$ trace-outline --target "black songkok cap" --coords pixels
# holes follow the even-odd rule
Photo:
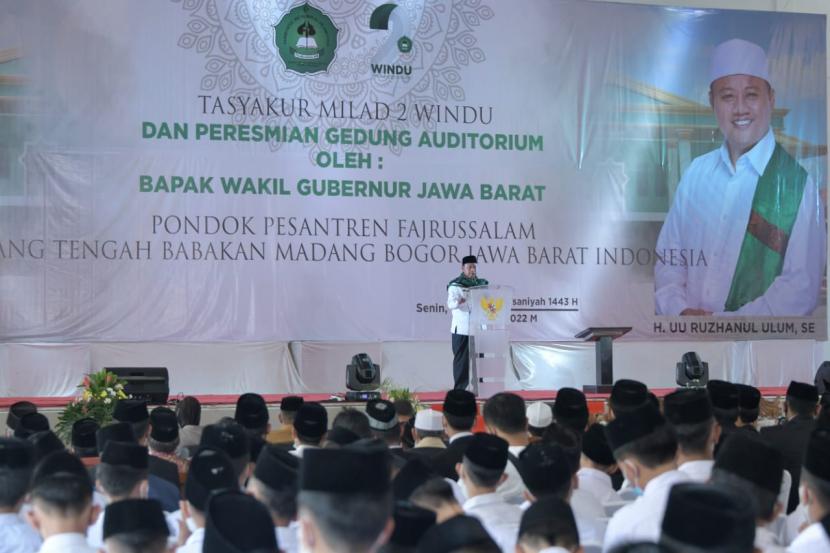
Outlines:
[[[714,469],[725,470],[777,495],[780,490],[784,467],[784,459],[782,454],[755,435],[741,432],[737,432],[729,435],[720,449],[714,464]]]
[[[604,427],[600,424],[594,423],[587,429],[582,438],[582,453],[592,461],[598,465],[607,466],[613,465],[616,461],[610,448],[604,431]]]
[[[830,430],[820,428],[813,431],[808,441],[804,463],[804,467],[811,475],[830,483]]]
[[[246,393],[239,396],[236,405],[234,419],[245,428],[250,429],[260,429],[266,427],[269,421],[269,415],[266,403],[264,399],[261,395],[254,393]]]
[[[753,386],[744,384],[736,384],[739,396],[739,407],[741,411],[748,410],[755,410],[759,409],[761,394],[759,390]]]
[[[103,539],[122,534],[129,534],[138,533],[161,537],[166,537],[170,535],[170,531],[160,504],[156,499],[126,499],[109,504],[105,509],[103,524]]]
[[[203,448],[198,450],[191,460],[184,488],[184,498],[198,510],[204,512],[211,492],[231,488],[238,488],[238,482],[231,461],[223,451],[211,448]]]
[[[298,410],[294,419],[293,425],[298,434],[305,437],[312,438],[317,438],[321,437],[325,434],[328,424],[328,418],[326,410],[320,403],[314,402],[305,402]]]
[[[739,403],[738,394],[738,390],[735,384],[721,380],[711,380],[707,383],[707,387],[712,405],[715,408],[726,410],[738,409]]]
[[[92,482],[88,472],[82,461],[76,456],[65,450],[51,453],[46,456],[36,465],[32,479],[32,488],[35,488],[49,478],[60,475],[66,475],[79,478],[89,485],[90,495],[92,492]]]
[[[463,456],[471,462],[483,468],[504,471],[508,458],[508,443],[503,439],[495,435],[484,433],[476,433],[469,439],[468,444]]]
[[[498,547],[477,518],[465,515],[458,515],[438,524],[433,526],[425,532],[417,547],[417,553],[449,553],[469,547],[482,546]]]
[[[150,413],[151,438],[156,441],[166,443],[173,442],[179,437],[179,430],[178,421],[175,412],[165,407],[157,407]]]
[[[266,445],[259,456],[254,471],[254,477],[270,488],[275,490],[297,486],[300,459],[286,450],[273,445]]]
[[[360,440],[360,436],[345,427],[339,426],[335,426],[330,430],[326,436],[326,441],[342,446],[348,445]]]
[[[37,407],[32,402],[26,401],[20,401],[12,404],[9,409],[6,421],[6,425],[13,430],[16,430],[22,417],[27,414],[37,412]]]
[[[14,431],[14,437],[25,439],[35,433],[50,430],[49,420],[43,414],[36,412],[32,412],[23,415]]]
[[[432,478],[438,476],[436,472],[422,459],[416,457],[408,460],[403,466],[393,479],[392,484],[393,495],[396,500],[404,501],[409,499],[412,493],[419,487]]]
[[[272,519],[265,506],[251,496],[237,490],[226,490],[211,496],[207,506],[203,553],[276,552],[278,548]]]
[[[113,412],[113,418],[119,422],[138,423],[147,420],[149,416],[146,402],[142,400],[132,399],[122,399],[117,401]]]
[[[519,472],[526,487],[535,495],[542,495],[546,492],[553,493],[562,488],[565,483],[571,479],[573,473],[571,461],[564,448],[556,444],[543,442],[538,442],[529,444],[519,455]]]
[[[383,494],[390,490],[390,457],[387,450],[374,447],[360,447],[354,445],[337,449],[309,449],[304,451],[299,474],[300,490],[315,491],[337,494],[359,493],[374,494]]]
[[[446,393],[443,405],[443,411],[450,415],[461,417],[472,417],[476,415],[476,399],[474,394],[466,390],[451,390]]]
[[[553,407],[553,413],[556,420],[561,418],[570,419],[584,418],[587,424],[589,413],[585,394],[581,391],[574,388],[567,388],[558,389]]]
[[[66,449],[64,444],[56,434],[50,430],[38,432],[28,437],[27,439],[33,446],[36,461],[55,451],[62,451]]]
[[[436,519],[436,515],[433,511],[421,508],[408,502],[399,502],[395,503],[394,512],[394,530],[390,540],[391,544],[414,549],[417,545],[425,532],[435,525]]]
[[[610,422],[605,428],[605,432],[610,448],[614,451],[627,444],[651,434],[659,429],[665,424],[665,420],[658,409],[648,402],[630,412],[625,412]]]
[[[374,430],[383,432],[398,428],[397,414],[393,403],[387,400],[378,399],[367,402],[366,411],[369,421],[369,426]]]
[[[562,499],[556,496],[545,496],[534,502],[522,515],[518,533],[519,538],[528,534],[546,536],[550,535],[550,527],[560,527],[562,522],[566,522],[572,529],[574,535],[578,535],[575,519],[570,505]]]
[[[678,483],[671,488],[662,524],[661,543],[680,546],[692,546],[708,551],[736,553],[752,553],[754,546],[755,526],[754,511],[750,499],[746,496],[722,490],[710,484],[690,483]]]
[[[34,463],[34,452],[33,447],[30,442],[15,438],[0,438],[0,468],[7,469],[18,469],[31,468]]]
[[[813,385],[801,382],[791,381],[788,387],[786,396],[812,402],[818,402],[819,396],[817,387]]]
[[[90,418],[76,420],[72,427],[71,438],[71,445],[76,448],[96,448],[96,434],[100,428],[98,423],[94,420]]]
[[[610,394],[609,401],[614,407],[631,408],[639,406],[648,401],[648,391],[647,386],[643,383],[635,380],[627,379],[620,379],[614,383]]]
[[[681,389],[667,395],[664,399],[664,413],[667,420],[674,425],[697,424],[703,423],[712,420],[713,416],[712,407],[709,395],[705,389]]]
[[[212,447],[223,451],[232,459],[238,459],[246,456],[250,458],[250,446],[249,439],[242,426],[235,422],[230,421],[206,426],[203,430],[200,442],[200,447]]]
[[[99,453],[102,452],[107,442],[111,441],[132,442],[136,441],[132,428],[128,423],[122,422],[118,422],[100,428],[96,434],[96,442]]]
[[[470,263],[477,264],[477,257],[473,255],[467,255],[469,256],[464,256],[462,259],[462,265]]]
[[[295,412],[303,405],[304,401],[302,397],[298,396],[286,396],[281,399],[280,406],[281,411]]]
[[[147,447],[138,444],[134,442],[121,442],[112,440],[107,442],[100,456],[100,462],[104,464],[127,467],[140,470],[148,470],[148,452]]]

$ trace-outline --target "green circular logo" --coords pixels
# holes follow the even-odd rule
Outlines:
[[[406,36],[402,36],[397,42],[398,50],[402,53],[408,53],[412,50],[413,44],[412,40]]]
[[[280,20],[274,28],[275,32],[275,44],[287,70],[305,74],[311,74],[327,71],[334,58],[337,45],[337,38],[338,30],[328,15],[307,3],[303,3],[289,10]]]

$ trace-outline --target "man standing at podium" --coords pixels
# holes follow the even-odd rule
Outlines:
[[[490,284],[485,279],[477,278],[476,273],[477,257],[470,255],[462,258],[462,274],[451,281],[447,285],[448,295],[447,306],[452,314],[451,330],[452,334],[454,389],[462,390],[466,389],[469,383],[470,307],[468,302],[469,296],[468,288]]]

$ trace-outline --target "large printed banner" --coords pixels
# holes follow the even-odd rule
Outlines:
[[[826,338],[825,236],[826,138],[825,17],[816,15],[650,7],[569,0],[422,0],[385,4],[378,0],[223,0],[23,2],[3,0],[0,24],[0,340],[447,340],[446,284],[460,273],[462,256],[477,255],[479,277],[516,288],[510,318],[516,340],[569,340],[587,326],[630,326],[633,339],[691,339]]]

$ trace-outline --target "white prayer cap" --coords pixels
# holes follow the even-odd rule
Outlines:
[[[716,80],[725,76],[742,74],[758,77],[770,83],[767,57],[765,51],[758,45],[745,40],[735,38],[722,43],[715,47],[710,64],[710,84]]]
[[[419,411],[416,415],[414,425],[416,429],[426,431],[440,431],[443,429],[442,422],[443,417],[441,413],[430,408]]]
[[[544,428],[550,425],[553,421],[553,415],[551,407],[545,403],[540,401],[531,403],[527,408],[526,413],[529,425],[536,428]]]

